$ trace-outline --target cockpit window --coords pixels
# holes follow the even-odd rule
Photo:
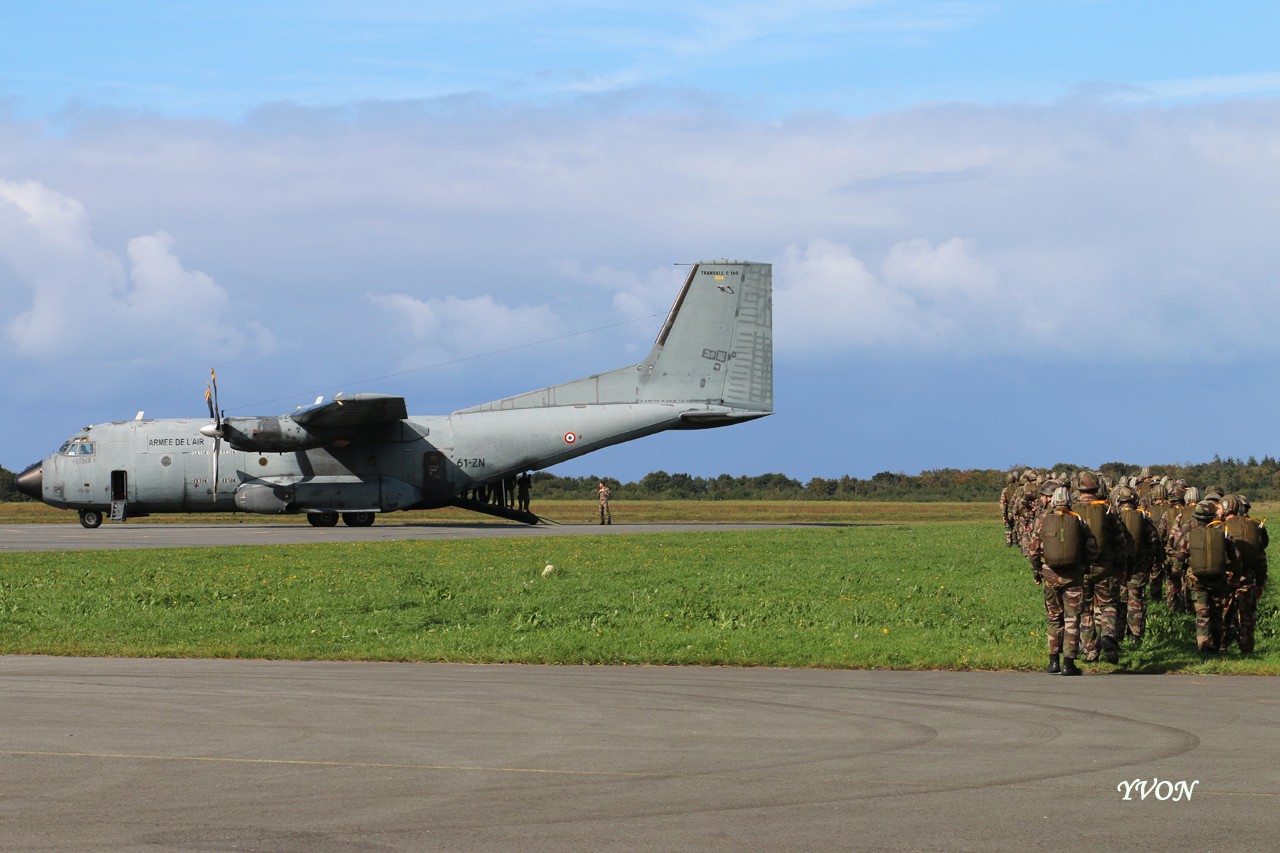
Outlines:
[[[77,438],[64,443],[59,450],[59,454],[70,456],[89,456],[94,454],[94,442],[84,438]]]

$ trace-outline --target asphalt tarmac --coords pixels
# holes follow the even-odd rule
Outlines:
[[[4,766],[0,845],[8,850],[768,850],[1274,849],[1279,832],[1280,754],[1274,742],[1280,708],[1273,679],[1229,677],[1053,676],[1030,673],[930,673],[814,670],[508,666],[0,657],[0,759]]]
[[[1275,849],[1280,841],[1280,695],[1275,678],[967,673],[648,667],[577,667],[0,657],[1,850],[759,850]],[[271,525],[132,525],[86,530],[75,525],[0,525],[0,551],[278,542],[725,529],[753,525],[565,525],[543,528],[481,523],[324,529]]]

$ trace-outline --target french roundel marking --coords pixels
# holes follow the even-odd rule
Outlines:
[[[564,441],[568,444],[572,444],[576,442],[578,438],[577,434],[573,432],[566,432],[563,437]]]

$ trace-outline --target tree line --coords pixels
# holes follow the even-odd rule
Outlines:
[[[562,477],[546,472],[533,474],[533,495],[543,499],[592,498],[601,480],[609,486],[615,498],[655,500],[850,500],[898,502],[968,502],[997,501],[1010,473],[1021,473],[1027,466],[1018,465],[1008,469],[936,469],[914,474],[880,472],[865,480],[846,475],[836,478],[813,477],[806,482],[778,473],[736,477],[724,474],[711,478],[656,471],[628,484],[609,477]],[[1150,466],[1153,474],[1185,479],[1189,484],[1203,487],[1218,485],[1233,493],[1243,493],[1254,501],[1280,500],[1280,461],[1268,456],[1259,461],[1252,456],[1245,460],[1215,457],[1211,462]],[[1121,477],[1139,476],[1143,465],[1109,461],[1099,468],[1066,463],[1039,469],[1067,474],[1086,469],[1099,471],[1113,483]]]
[[[866,480],[845,475],[838,478],[814,477],[805,482],[777,472],[744,477],[722,474],[712,478],[655,470],[632,483],[609,477],[563,477],[547,472],[533,473],[532,490],[535,499],[593,499],[602,480],[609,486],[615,499],[656,500],[843,500],[925,502],[949,501],[964,502],[996,501],[1010,472],[1022,472],[1024,465],[1005,470],[987,469],[937,469],[914,474],[880,472]],[[1153,473],[1183,479],[1195,486],[1220,485],[1230,492],[1243,493],[1254,501],[1280,500],[1280,462],[1268,456],[1260,460],[1250,457],[1246,460],[1216,457],[1209,463],[1151,466]],[[1096,469],[1111,480],[1140,474],[1142,465],[1111,461]],[[14,474],[0,466],[0,502],[29,500],[14,489]],[[1088,467],[1062,463],[1043,470],[1069,473]]]

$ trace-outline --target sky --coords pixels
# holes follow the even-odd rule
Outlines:
[[[431,4],[394,0],[198,4],[54,0],[7,11],[0,51],[0,465],[16,472],[46,455],[82,425],[135,417],[203,417],[207,372],[215,366],[228,415],[278,414],[337,391],[403,394],[412,414],[439,414],[639,361],[648,351],[691,261],[729,257],[773,264],[776,414],[728,429],[651,436],[556,466],[554,473],[634,480],[656,469],[702,476],[782,473],[800,480],[952,468],[1177,463],[1279,455],[1280,257],[1280,4],[1069,0],[793,0],[789,2],[500,2]]]

